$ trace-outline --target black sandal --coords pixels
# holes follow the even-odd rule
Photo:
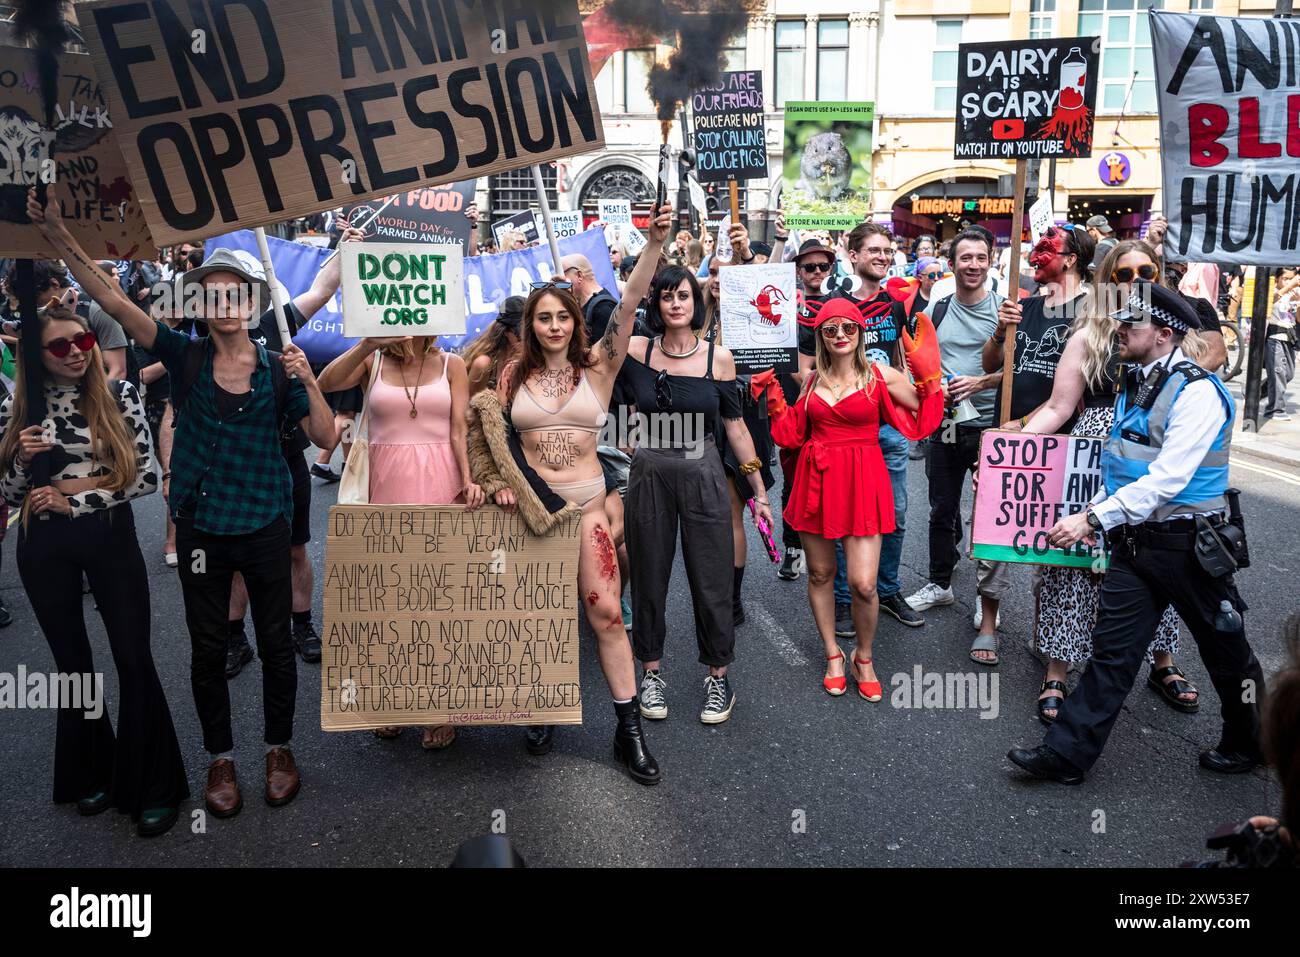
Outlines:
[[[1047,715],[1045,710],[1054,710],[1059,716],[1059,711],[1068,695],[1067,686],[1063,681],[1055,680],[1044,680],[1040,688],[1040,694],[1044,691],[1052,690],[1061,692],[1060,696],[1052,695],[1038,700],[1037,704],[1039,721],[1050,726],[1054,721],[1057,715]]]
[[[1159,694],[1173,708],[1185,713],[1196,713],[1199,709],[1199,691],[1186,680],[1183,672],[1177,666],[1169,666],[1161,669],[1152,668],[1148,676],[1148,685]],[[1192,693],[1197,695],[1196,699],[1191,701],[1181,700],[1179,694]],[[1179,676],[1171,681],[1164,680],[1171,675]]]

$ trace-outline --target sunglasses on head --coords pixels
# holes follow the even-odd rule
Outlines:
[[[820,262],[800,263],[801,270],[808,272],[829,272],[832,267],[830,263],[824,261]]]
[[[1158,281],[1160,274],[1158,267],[1153,264],[1145,264],[1138,267],[1116,267],[1112,273],[1112,282],[1130,284],[1135,278],[1150,282]]]
[[[74,344],[80,352],[87,353],[95,347],[97,341],[93,332],[87,331],[76,334],[70,338],[59,337],[42,346],[57,358],[64,358],[69,355]]]
[[[551,288],[563,290],[567,290],[572,288],[572,283],[565,281],[539,281],[530,283],[531,289],[535,291]]]
[[[860,328],[858,324],[851,321],[840,323],[827,322],[820,327],[821,334],[824,338],[833,340],[843,333],[847,339],[854,339],[858,334]]]

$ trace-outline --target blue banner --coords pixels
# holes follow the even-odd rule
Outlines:
[[[517,251],[464,259],[464,268],[467,320],[465,336],[441,336],[440,345],[457,352],[478,336],[496,316],[502,301],[512,295],[528,295],[531,282],[548,280],[559,271],[552,262],[548,244]],[[268,237],[267,241],[278,282],[290,300],[307,291],[331,251],[326,248]],[[337,357],[356,341],[343,336],[341,296],[337,294],[309,320],[293,339],[313,363],[326,363]],[[590,261],[597,281],[617,299],[619,294],[603,230],[595,227],[577,235],[557,240],[561,255],[582,254]],[[204,243],[208,254],[220,247],[234,251],[251,274],[264,278],[254,233],[247,229],[209,239]]]

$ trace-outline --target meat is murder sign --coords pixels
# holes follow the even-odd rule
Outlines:
[[[1085,158],[1091,155],[1098,73],[1099,38],[1070,38],[961,44],[958,51],[957,104],[955,158]]]
[[[578,520],[571,520],[544,537],[534,536],[519,518],[490,505],[472,512],[460,506],[334,506],[330,511],[326,556],[320,723],[324,731],[425,724],[581,724],[577,612]]]
[[[119,141],[155,241],[164,245],[288,219],[418,187],[467,179],[602,148],[603,132],[575,0],[539,0],[535,2],[436,0],[405,4],[381,0],[232,0],[206,4],[184,0],[96,0],[77,7],[98,76],[108,92]]]
[[[1163,249],[1171,259],[1247,265],[1292,266],[1300,259],[1300,184],[1300,21],[1274,18],[1234,18],[1158,12],[1150,17],[1161,123],[1161,156],[1168,231]]]

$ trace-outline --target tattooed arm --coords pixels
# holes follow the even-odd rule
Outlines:
[[[63,223],[52,190],[46,207],[42,209],[36,201],[34,188],[28,192],[27,215],[54,248],[88,296],[121,326],[127,334],[146,350],[154,345],[157,327],[154,321],[127,297],[116,280],[110,280],[84,251]]]
[[[647,246],[642,250],[617,307],[611,315],[603,337],[591,348],[589,353],[594,362],[593,369],[604,373],[611,381],[617,374],[627,353],[628,342],[632,334],[636,309],[649,290],[651,282],[658,267],[659,255],[671,227],[671,206],[663,205],[659,215],[650,226]]]

